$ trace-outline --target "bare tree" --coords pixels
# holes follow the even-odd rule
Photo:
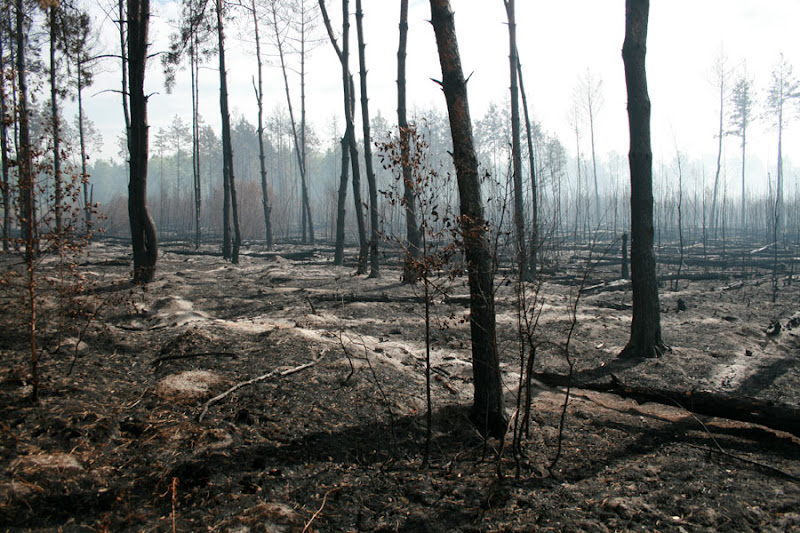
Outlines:
[[[448,0],[430,0],[432,24],[435,32],[442,73],[442,85],[447,105],[453,145],[453,157],[456,169],[460,201],[460,225],[468,271],[470,294],[470,315],[474,385],[474,401],[470,418],[482,434],[500,437],[504,435],[508,424],[503,403],[503,393],[496,336],[492,258],[483,211],[477,157],[474,144],[467,94],[466,81],[463,74],[456,36],[453,13]]]
[[[306,228],[309,232],[310,242],[314,241],[313,231],[307,183],[307,175],[305,151],[305,111],[302,112],[301,128],[299,132],[295,118],[288,77],[285,47],[284,43],[285,37],[279,15],[279,3],[275,0],[270,0],[269,6],[274,39],[274,43],[278,51],[284,83],[287,105],[289,113],[292,133],[301,181],[302,201],[301,217],[302,221],[302,241],[306,243]],[[305,39],[301,36],[301,65],[304,65],[304,51]],[[301,87],[304,87],[304,69],[301,78]],[[303,95],[303,108],[305,99]],[[302,29],[305,26],[301,24]]]
[[[215,0],[216,23],[219,64],[220,88],[220,109],[222,124],[223,172],[224,187],[223,228],[223,256],[227,256],[233,264],[238,264],[241,237],[233,162],[233,152],[231,140],[231,128],[227,84],[227,75],[225,59],[225,45],[223,16],[224,0]],[[230,234],[230,221],[229,212],[233,220],[233,229],[234,233],[231,249]]]
[[[775,200],[775,214],[774,218],[775,234],[779,237],[783,232],[785,220],[784,209],[784,182],[782,148],[782,141],[783,129],[787,126],[790,115],[790,110],[786,108],[788,104],[800,102],[800,83],[794,76],[791,65],[786,62],[782,53],[778,62],[772,71],[771,80],[766,99],[766,113],[772,118],[778,134],[777,159],[777,170]]]
[[[363,14],[361,0],[356,0],[356,18],[357,36],[359,52],[361,109],[362,122],[364,141],[364,155],[370,202],[370,238],[369,245],[370,267],[369,278],[379,277],[379,266],[378,249],[379,239],[378,214],[378,197],[375,173],[373,166],[371,143],[370,122],[367,87],[367,76],[363,30]]]
[[[410,162],[409,131],[406,106],[406,55],[408,28],[408,0],[401,0],[400,7],[399,40],[397,58],[398,72],[397,76],[398,96],[398,124],[402,165],[402,170],[404,194],[404,203],[406,219],[406,247],[409,258],[404,265],[403,282],[408,283],[415,283],[417,278],[417,270],[414,265],[420,251],[421,240],[420,231],[417,223],[415,190]]]
[[[631,337],[619,357],[638,358],[660,356],[666,348],[662,340],[658,290],[655,267],[653,215],[652,172],[652,155],[650,131],[650,121],[651,105],[647,87],[645,62],[649,7],[649,0],[626,0],[626,14],[625,37],[622,52],[626,78],[630,140],[629,160],[631,181],[631,272],[633,299]]]
[[[340,61],[342,72],[346,129],[342,145],[343,151],[343,168],[338,196],[336,249],[334,263],[341,264],[343,258],[344,238],[344,201],[346,197],[343,188],[346,181],[346,163],[345,158],[349,159],[353,176],[352,184],[353,188],[356,220],[358,229],[359,243],[359,252],[357,273],[362,274],[366,271],[366,265],[368,254],[368,250],[361,197],[360,184],[360,171],[358,163],[358,152],[355,138],[354,115],[355,88],[349,69],[349,0],[342,0],[342,45],[340,49],[337,41],[323,0],[319,0],[319,4],[325,26],[333,47]],[[345,149],[349,152],[346,156]]]
[[[741,181],[742,185],[741,194],[741,226],[743,233],[746,227],[746,183],[745,179],[746,159],[746,150],[747,130],[752,120],[754,103],[752,83],[752,80],[748,78],[745,70],[736,81],[731,93],[731,99],[732,109],[729,117],[729,121],[732,128],[731,133],[741,138]]]
[[[595,224],[599,224],[602,215],[601,210],[597,172],[596,152],[595,145],[595,123],[596,117],[603,103],[602,88],[602,79],[595,77],[594,73],[587,68],[586,72],[579,80],[576,90],[576,97],[585,107],[585,115],[588,120],[589,125],[590,141],[592,161],[592,173],[594,189],[594,220]]]
[[[8,130],[8,125],[11,121],[8,115],[8,107],[6,94],[5,75],[0,80],[0,156],[2,160],[2,181],[3,209],[4,213],[3,222],[2,247],[3,251],[8,251],[9,247],[11,216],[9,161]],[[5,5],[6,9],[5,16],[0,22],[0,72],[5,72],[5,52],[4,48],[7,37],[9,41],[12,34],[10,11],[10,2]]]
[[[727,66],[727,58],[722,49],[714,62],[713,73],[715,86],[719,91],[719,120],[718,143],[718,151],[715,176],[712,195],[712,202],[710,216],[710,221],[714,238],[716,238],[717,232],[717,211],[719,183],[723,145],[724,129],[724,104],[727,98],[727,85],[730,75],[730,71]]]
[[[514,223],[516,235],[517,255],[517,263],[520,279],[525,280],[531,280],[531,275],[529,264],[529,258],[526,248],[525,221],[522,185],[522,165],[518,78],[519,70],[516,37],[515,0],[503,0],[507,14],[509,33],[510,94],[511,111],[513,178],[514,200]]]
[[[149,151],[147,112],[147,98],[144,92],[144,84],[147,58],[149,18],[150,14],[149,0],[128,0],[127,10],[128,44],[128,71],[130,107],[130,132],[128,138],[130,170],[128,206],[132,239],[134,271],[133,278],[135,283],[149,283],[154,280],[158,250],[156,229],[147,207],[147,170]]]
[[[256,50],[257,68],[257,86],[254,81],[254,88],[258,110],[258,124],[257,128],[259,147],[259,157],[260,173],[262,193],[262,205],[264,217],[266,246],[268,250],[273,249],[273,236],[271,220],[271,207],[268,190],[266,162],[264,145],[263,108],[263,67],[261,51],[259,26],[258,23],[259,17],[255,0],[252,0],[251,5]]]

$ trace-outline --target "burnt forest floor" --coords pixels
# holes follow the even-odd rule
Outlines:
[[[247,247],[238,266],[226,263],[208,247],[205,256],[175,244],[163,246],[156,279],[145,291],[129,286],[129,247],[100,240],[70,270],[52,256],[38,261],[38,345],[41,355],[40,399],[29,402],[29,341],[20,257],[1,255],[0,329],[0,531],[465,531],[800,531],[800,440],[791,423],[777,428],[689,411],[699,394],[753,403],[749,415],[757,420],[762,407],[795,414],[800,403],[800,281],[781,276],[776,303],[769,270],[697,270],[674,291],[667,280],[660,289],[663,336],[670,349],[659,359],[623,362],[616,357],[629,338],[631,294],[614,261],[592,259],[586,250],[566,253],[524,292],[536,349],[529,428],[515,448],[511,430],[506,440],[483,440],[467,420],[473,389],[464,277],[436,279],[431,305],[433,430],[429,464],[423,465],[426,425],[423,285],[402,285],[397,266],[386,266],[377,280],[354,275],[353,266],[333,267],[329,248],[284,245],[274,253]],[[515,428],[519,385],[518,285],[498,274],[497,323],[508,410]],[[556,378],[566,376],[574,364],[572,386],[559,440],[566,389]],[[625,391],[650,391],[652,401],[632,398]],[[212,401],[239,383],[243,386]]]

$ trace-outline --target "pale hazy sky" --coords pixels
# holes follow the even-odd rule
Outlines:
[[[652,0],[648,40],[647,71],[652,107],[653,146],[656,159],[671,160],[677,146],[692,157],[715,155],[718,124],[718,97],[711,72],[715,58],[723,49],[731,68],[745,67],[754,81],[758,98],[763,100],[770,72],[782,52],[800,76],[800,48],[795,37],[800,16],[800,0]],[[624,36],[624,0],[517,1],[518,44],[528,97],[535,118],[546,130],[556,133],[572,155],[575,151],[574,135],[568,116],[573,104],[573,89],[587,68],[603,80],[603,103],[595,125],[597,152],[627,154],[628,144],[625,85],[621,49]],[[471,76],[468,87],[473,120],[481,118],[491,101],[502,103],[508,95],[508,37],[503,0],[452,0],[464,72]],[[390,123],[395,121],[397,28],[400,2],[385,0],[363,0],[371,113],[381,112]],[[409,17],[408,92],[410,108],[444,107],[444,97],[431,79],[441,77],[427,0],[411,0]],[[331,119],[341,108],[340,66],[321,26],[319,35],[326,40],[312,53],[307,66],[307,114],[321,137],[328,139]],[[250,45],[238,41],[233,24],[228,31],[229,88],[232,111],[256,122],[256,109],[252,83],[256,63]],[[154,59],[149,66],[145,92],[151,93],[149,112],[152,133],[168,124],[176,113],[190,119],[191,105],[187,73],[182,74],[172,96],[164,92],[160,63]],[[118,94],[104,93],[87,100],[86,111],[105,135],[105,155],[116,153],[116,138],[121,130],[122,118]],[[179,9],[174,2],[155,2],[151,33],[152,53],[163,49]],[[207,68],[201,72],[201,114],[218,130],[218,73]],[[765,123],[756,123],[749,133],[751,152],[773,166],[775,137]],[[265,69],[266,112],[286,102],[280,71],[273,66]],[[117,71],[98,76],[93,92],[119,86]],[[799,123],[785,136],[785,153],[789,156],[798,149]],[[738,158],[738,138],[726,139],[728,159]],[[329,1],[328,10],[339,27],[340,3]],[[106,23],[108,49],[116,51],[112,24]],[[357,55],[351,55],[351,69],[357,73]],[[299,84],[295,78],[294,99],[299,100]],[[355,24],[351,25],[351,42],[355,43]],[[588,135],[583,149],[588,151]]]

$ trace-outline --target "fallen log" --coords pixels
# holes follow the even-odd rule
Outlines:
[[[800,438],[800,407],[777,403],[770,400],[739,396],[735,394],[703,390],[675,390],[627,384],[621,381],[612,373],[607,374],[608,379],[587,381],[581,380],[580,373],[574,375],[571,381],[568,375],[551,373],[535,373],[533,378],[549,386],[562,387],[569,385],[574,388],[614,394],[626,398],[630,398],[640,403],[651,402],[680,407],[693,413],[762,425],[777,430],[787,432]]]

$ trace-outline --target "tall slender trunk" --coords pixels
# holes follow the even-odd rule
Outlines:
[[[130,134],[131,122],[129,106],[128,81],[128,55],[126,34],[125,27],[126,22],[125,11],[125,0],[118,0],[118,20],[121,55],[122,91],[121,93],[124,118],[126,142],[130,154]]]
[[[356,140],[354,120],[355,96],[355,91],[352,77],[350,77],[348,94],[349,104],[349,122],[348,129],[350,133],[348,142],[350,151],[350,159],[352,175],[352,184],[354,199],[354,208],[357,225],[359,244],[359,250],[357,268],[356,270],[357,274],[363,274],[367,271],[368,251],[368,241],[366,235],[365,220],[363,210],[363,205],[361,193],[360,170],[357,144]]]
[[[374,171],[372,157],[367,86],[367,75],[365,55],[365,45],[363,35],[363,14],[361,0],[356,0],[356,22],[359,53],[360,79],[361,110],[364,142],[364,157],[369,191],[370,207],[370,238],[369,245],[370,267],[369,278],[375,278],[380,276],[379,268],[378,247],[379,242],[378,211],[378,197],[375,173]]]
[[[89,176],[87,168],[87,164],[88,158],[86,148],[83,107],[82,108],[83,74],[83,60],[79,54],[77,65],[77,92],[78,114],[79,139],[81,158],[81,177],[83,197],[84,220],[86,237],[89,237],[91,233],[92,215],[92,209],[90,195]]]
[[[775,246],[777,247],[777,239],[783,232],[784,217],[783,214],[784,201],[783,194],[783,171],[782,148],[782,134],[783,124],[782,120],[783,112],[783,102],[784,98],[783,89],[783,77],[780,82],[781,83],[780,92],[780,103],[778,117],[778,139],[777,162],[777,173],[775,198],[774,233],[776,240]]]
[[[531,195],[532,223],[530,240],[529,267],[531,275],[535,277],[537,269],[538,252],[539,244],[539,216],[538,183],[535,165],[535,148],[532,135],[531,127],[531,123],[524,86],[521,65],[517,55],[517,66],[519,77],[519,87],[525,119],[526,133],[531,184]],[[556,217],[559,217],[557,209]]]
[[[148,283],[154,280],[158,250],[156,229],[147,207],[147,177],[149,150],[149,143],[147,113],[147,98],[144,92],[144,84],[147,56],[149,19],[150,15],[149,0],[128,0],[128,53],[130,113],[131,126],[129,131],[130,171],[128,208],[131,228],[134,270],[133,278],[135,283]]]
[[[742,141],[741,145],[742,153],[742,165],[741,169],[742,173],[741,216],[742,239],[744,238],[746,230],[746,191],[745,178],[746,156],[746,127],[742,127]]]
[[[200,160],[199,131],[199,64],[198,39],[197,32],[193,30],[193,35],[191,36],[190,55],[191,82],[192,98],[192,163],[194,202],[195,249],[199,248],[201,240],[201,219],[200,221],[202,196],[201,191],[201,173]],[[194,18],[193,13],[191,18]]]
[[[216,0],[215,4],[216,10],[218,41],[220,88],[220,107],[222,127],[223,173],[224,180],[227,184],[227,196],[225,207],[229,207],[233,222],[233,233],[232,246],[230,250],[230,259],[233,264],[239,264],[239,251],[241,243],[241,236],[238,213],[238,206],[235,183],[229,107],[228,102],[227,77],[225,62],[224,30],[222,10],[223,10],[222,0]],[[224,226],[228,225],[227,230],[228,238],[224,237],[223,248],[223,256],[225,252],[225,248],[230,241],[230,230],[228,214],[224,214]]]
[[[271,207],[268,190],[266,161],[265,157],[263,127],[263,65],[261,56],[260,39],[256,1],[252,0],[252,8],[256,49],[258,81],[255,90],[258,109],[258,128],[257,128],[259,147],[259,153],[260,173],[262,193],[262,203],[265,225],[265,230],[266,246],[268,250],[273,250],[273,237],[271,219]]]
[[[57,73],[56,55],[57,35],[56,7],[52,5],[49,9],[49,52],[50,70],[49,75],[51,102],[51,115],[53,162],[55,230],[57,238],[57,243],[60,243],[63,229],[62,215],[63,207],[63,188],[61,171],[60,136],[60,128],[58,106]]]
[[[509,36],[510,92],[512,139],[513,180],[514,198],[514,210],[513,217],[516,235],[517,249],[517,265],[519,269],[520,280],[530,280],[531,276],[528,263],[528,255],[526,249],[525,222],[522,186],[522,166],[520,120],[519,111],[518,60],[516,41],[515,0],[504,0],[508,20]]]
[[[10,185],[9,176],[9,156],[7,120],[7,106],[4,80],[0,80],[0,158],[2,158],[2,181],[3,209],[4,213],[3,220],[2,249],[5,252],[9,250],[10,229],[11,221]],[[0,32],[0,72],[5,72],[5,55],[4,44],[7,37]],[[11,20],[6,12],[7,20]],[[8,31],[9,37],[12,32]]]
[[[408,283],[415,283],[417,279],[417,270],[414,263],[420,252],[420,234],[416,214],[416,200],[414,179],[410,162],[410,150],[409,143],[410,133],[407,120],[406,99],[406,57],[408,26],[408,0],[401,0],[401,8],[399,28],[399,41],[397,57],[398,63],[397,85],[398,89],[398,123],[402,164],[402,171],[404,198],[404,204],[406,219],[406,259],[404,263],[403,282]]]
[[[710,218],[710,222],[714,239],[717,239],[717,209],[719,181],[721,170],[721,160],[723,144],[724,110],[724,72],[721,70],[719,82],[719,120],[718,143],[718,152],[716,164],[716,170],[714,182]]]
[[[633,294],[632,322],[630,340],[619,356],[635,358],[659,356],[666,349],[661,336],[659,298],[655,267],[653,216],[652,170],[652,155],[650,129],[651,106],[647,86],[645,62],[649,6],[649,0],[626,0],[626,31],[622,52],[626,78],[630,140],[629,160],[631,180],[631,274]]]
[[[310,197],[309,192],[309,177],[306,171],[307,167],[307,152],[306,133],[307,129],[306,112],[306,92],[305,88],[306,84],[305,62],[306,50],[306,38],[305,34],[306,24],[305,14],[306,16],[305,0],[302,0],[301,45],[301,53],[300,57],[301,65],[300,73],[301,89],[301,105],[300,146],[303,172],[302,181],[303,215],[303,235],[305,236],[307,224],[309,242],[314,243],[315,239],[313,221],[311,213]]]
[[[601,210],[599,198],[599,189],[597,173],[595,142],[594,129],[594,115],[595,111],[594,107],[594,103],[590,94],[589,97],[589,114],[590,136],[590,140],[592,156],[594,190],[595,202],[595,225],[599,227],[601,216]]]
[[[359,252],[357,273],[362,275],[365,271],[368,252],[361,197],[360,184],[360,171],[358,163],[358,152],[356,143],[353,117],[355,103],[354,86],[349,69],[349,0],[342,0],[342,12],[343,16],[342,29],[342,45],[340,49],[336,40],[331,23],[326,10],[324,0],[318,0],[324,23],[331,42],[342,66],[343,93],[346,124],[345,136],[353,177],[354,206],[359,238]],[[344,246],[344,241],[338,242],[339,236],[344,239],[344,231],[339,231],[337,219],[337,249]],[[340,190],[339,199],[343,201],[345,197]],[[339,206],[339,212],[344,213],[343,207]],[[345,175],[341,173],[344,180]]]
[[[275,0],[273,0],[271,6],[273,22],[273,28],[275,33],[276,45],[278,49],[287,103],[290,119],[295,150],[301,181],[301,192],[302,196],[301,205],[302,235],[302,242],[306,243],[306,224],[308,220],[310,225],[310,212],[308,209],[308,194],[306,180],[306,164],[304,152],[304,139],[302,143],[298,132],[297,124],[295,120],[290,90],[283,46],[283,42],[280,32],[277,15],[277,5]]]
[[[337,197],[336,235],[335,242],[334,265],[343,265],[344,255],[345,223],[346,215],[346,207],[347,185],[349,174],[350,157],[349,144],[349,134],[347,131],[341,140],[342,159],[341,162],[341,171]]]
[[[456,37],[454,19],[449,0],[430,0],[432,25],[434,29],[442,72],[442,86],[447,103],[460,200],[460,223],[470,288],[470,314],[474,384],[474,402],[470,415],[471,419],[482,434],[497,437],[505,435],[508,422],[505,414],[502,383],[497,349],[492,260],[481,194],[477,155],[475,150],[467,94],[466,82],[463,75]]]
[[[28,103],[26,47],[24,20],[24,9],[23,0],[16,0],[16,63],[18,87],[17,107],[18,117],[17,121],[19,130],[18,134],[17,157],[20,211],[20,223],[26,248],[26,259],[32,262],[36,250],[35,233],[36,218],[35,201],[35,179],[32,168]]]

